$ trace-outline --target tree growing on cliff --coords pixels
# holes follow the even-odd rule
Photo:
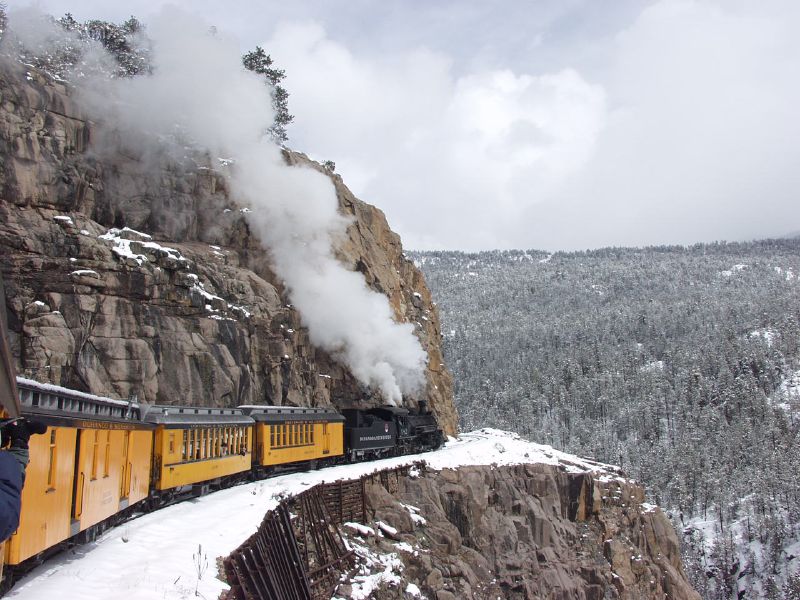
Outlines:
[[[10,27],[6,27],[5,11],[0,9],[0,35],[3,39],[3,54],[24,64],[33,66],[53,79],[69,81],[91,74],[113,77],[130,77],[150,72],[150,43],[144,34],[144,26],[134,16],[120,25],[100,20],[91,20],[81,23],[69,13],[58,19],[48,15],[30,16],[24,19],[21,26],[12,19]],[[30,31],[37,31],[36,35],[30,35]],[[20,31],[28,34],[17,35]]]
[[[84,43],[96,42],[100,44],[114,59],[119,66],[115,76],[130,77],[150,72],[151,68],[149,57],[150,49],[149,44],[144,35],[144,26],[139,20],[132,16],[120,25],[95,19],[80,23],[75,20],[71,14],[68,13],[57,21],[66,32],[72,32]]]
[[[289,112],[288,105],[289,92],[279,84],[285,77],[285,70],[274,67],[272,58],[258,45],[254,50],[246,53],[242,58],[243,66],[250,71],[264,76],[266,84],[270,86],[271,90],[273,107],[275,111],[275,119],[272,126],[268,130],[269,135],[278,143],[285,144],[288,140],[286,126],[292,122],[294,118]]]

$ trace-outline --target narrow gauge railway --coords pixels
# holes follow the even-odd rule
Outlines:
[[[148,511],[188,497],[193,497],[247,480],[261,479],[279,471],[314,468],[331,464],[373,459],[438,448],[445,440],[436,420],[421,401],[419,412],[393,407],[338,412],[331,408],[309,408],[247,405],[236,408],[216,408],[185,406],[149,406],[97,396],[17,377],[16,382],[22,416],[47,424],[47,432],[30,437],[30,457],[23,494],[19,529],[5,542],[2,592],[7,591],[18,577],[50,555],[72,544],[89,542],[105,529],[129,518],[136,512]]]

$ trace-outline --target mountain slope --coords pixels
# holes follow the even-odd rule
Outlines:
[[[357,406],[380,404],[383,398],[366,390],[338,360],[311,344],[301,316],[289,303],[282,283],[272,272],[269,255],[249,226],[247,211],[229,191],[228,163],[189,147],[176,157],[174,145],[149,145],[149,154],[114,133],[113,124],[95,123],[76,103],[67,87],[7,59],[0,64],[0,138],[2,142],[0,236],[12,342],[20,373],[37,380],[125,399],[133,393],[146,402],[230,405],[258,403]],[[424,389],[410,404],[425,397],[447,431],[455,432],[451,377],[443,365],[439,345],[438,317],[421,273],[403,256],[399,237],[389,229],[383,213],[355,198],[338,177],[332,177],[341,213],[353,219],[336,252],[347,267],[363,273],[368,286],[388,296],[396,320],[412,323],[428,357]],[[323,170],[300,154],[286,152],[285,160],[297,168]]]
[[[757,589],[786,587],[800,566],[792,543],[797,540],[800,487],[800,405],[790,383],[800,360],[800,308],[797,303],[800,280],[800,241],[768,240],[762,242],[634,249],[611,248],[588,252],[547,254],[539,252],[414,253],[439,301],[445,337],[445,355],[455,374],[457,403],[465,430],[478,424],[512,429],[536,441],[622,465],[626,472],[645,484],[652,499],[669,511],[691,540],[687,556],[695,585],[711,599]],[[768,550],[752,560],[748,548],[755,543]],[[738,545],[741,557],[731,550]]]

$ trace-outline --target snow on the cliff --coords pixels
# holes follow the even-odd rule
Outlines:
[[[107,234],[99,235],[97,239],[112,242],[112,250],[120,259],[129,258],[137,261],[140,266],[149,260],[147,256],[143,254],[137,254],[131,248],[131,243],[136,242],[144,249],[163,254],[178,262],[187,263],[187,259],[181,255],[180,251],[174,248],[168,247],[152,241],[152,236],[126,227],[121,229],[113,228],[108,230]]]
[[[141,248],[165,255],[172,259],[185,265],[191,264],[177,249],[165,246],[152,241],[152,236],[126,227],[122,229],[113,228],[97,238],[112,243],[112,251],[121,260],[130,259],[137,262],[140,267],[150,260],[147,255],[134,252],[131,247],[131,242],[137,242]],[[219,310],[214,308],[211,303],[216,302],[224,305],[238,317],[248,319],[252,314],[245,306],[229,303],[223,298],[207,291],[204,284],[197,274],[189,272],[185,274],[186,279],[193,282],[190,290],[206,300],[205,309],[209,318],[219,320],[233,320],[232,318],[219,315]],[[225,258],[219,247],[211,245],[212,252],[215,256]],[[73,274],[80,274],[76,270]]]
[[[532,463],[559,465],[570,471],[595,471],[610,477],[618,477],[616,468],[557,451],[550,447],[527,442],[515,434],[492,429],[483,429],[450,439],[442,449],[428,453],[286,475],[246,484],[174,505],[149,514],[142,515],[106,532],[93,543],[76,547],[47,561],[18,583],[7,596],[22,600],[48,598],[79,598],[87,600],[123,597],[129,600],[194,598],[196,586],[199,597],[216,598],[228,586],[217,578],[216,559],[227,555],[255,532],[266,513],[277,506],[281,498],[301,492],[321,482],[355,478],[376,471],[422,461],[435,470],[471,465],[506,465]],[[208,559],[209,569],[198,579],[197,559],[198,548]],[[366,577],[363,582],[364,592],[374,581]],[[385,564],[386,576],[390,578],[390,564]]]
[[[351,579],[351,590],[349,596],[350,600],[365,600],[372,597],[372,593],[382,585],[398,586],[401,581],[400,576],[404,566],[397,553],[378,553],[371,550],[368,546],[361,544],[355,540],[349,540],[348,545],[355,553],[360,564],[358,569]],[[345,600],[335,595],[333,600]]]

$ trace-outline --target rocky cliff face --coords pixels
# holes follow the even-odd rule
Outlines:
[[[336,592],[340,598],[361,590],[368,581],[374,598],[424,597],[439,600],[513,598],[517,599],[590,600],[700,599],[688,583],[681,566],[678,538],[666,516],[657,507],[643,503],[643,490],[633,482],[617,475],[584,472],[562,465],[526,464],[510,466],[469,466],[438,471],[420,471],[417,476],[401,478],[390,492],[378,482],[367,487],[367,495],[372,527],[344,526],[351,544],[374,575],[356,576]]]
[[[335,405],[341,408],[378,404],[342,365],[311,345],[298,313],[287,301],[280,282],[270,270],[268,253],[248,227],[246,211],[228,191],[225,162],[190,150],[179,158],[167,151],[144,154],[131,150],[107,125],[99,127],[75,104],[67,88],[15,63],[0,63],[0,191],[0,244],[12,346],[20,373],[37,380],[125,399],[135,393],[141,401],[162,403]],[[338,176],[332,176],[341,212],[354,218],[337,254],[349,268],[362,272],[369,286],[387,295],[399,321],[412,322],[428,355],[425,397],[448,433],[456,431],[457,419],[452,400],[452,380],[442,361],[438,313],[420,272],[404,257],[399,237],[390,230],[382,212],[356,199]],[[323,169],[302,155],[286,151],[286,161],[298,168]],[[94,150],[103,143],[102,157]]]

